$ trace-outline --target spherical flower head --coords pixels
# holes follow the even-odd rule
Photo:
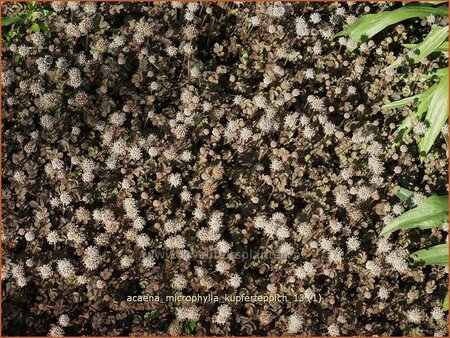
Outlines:
[[[400,204],[395,204],[392,208],[392,210],[393,214],[398,215],[402,214],[404,211],[404,209],[402,205]]]
[[[26,181],[26,176],[24,172],[20,170],[14,172],[13,179],[17,182],[21,184],[24,184]]]
[[[230,265],[226,262],[222,260],[220,260],[216,263],[215,270],[218,272],[222,274],[224,274],[230,267]]]
[[[208,222],[208,226],[209,225],[211,230],[215,231],[219,231],[222,227],[223,226],[222,219],[222,215],[220,212],[214,211],[216,212],[213,212]]]
[[[53,273],[53,271],[50,265],[46,264],[39,267],[38,270],[42,278],[43,279],[47,279],[51,277]]]
[[[136,240],[136,244],[139,248],[144,249],[149,246],[150,246],[151,243],[150,238],[147,234],[141,234],[137,236]]]
[[[184,202],[190,202],[192,198],[192,196],[191,192],[190,192],[186,189],[184,189],[180,194],[180,199]]]
[[[303,320],[300,315],[296,314],[295,314],[288,316],[287,330],[289,334],[293,334],[298,333],[301,329],[303,325]]]
[[[378,297],[383,300],[384,300],[388,299],[389,295],[389,290],[384,287],[380,287],[378,293]]]
[[[49,336],[54,337],[60,337],[64,336],[64,332],[63,328],[57,325],[52,325],[50,330],[48,334]]]
[[[310,30],[306,21],[303,17],[297,17],[295,20],[295,24],[296,34],[301,37],[302,37],[306,36],[310,34]]]
[[[347,191],[341,190],[335,192],[335,201],[338,206],[346,207],[350,203],[350,199]]]
[[[82,258],[83,263],[87,270],[94,270],[100,265],[101,261],[101,257],[100,257],[98,248],[94,246],[91,246],[87,247],[84,253],[83,260]]]
[[[123,205],[126,213],[129,218],[133,220],[137,217],[138,217],[138,212],[139,212],[136,206],[136,202],[134,198],[130,197],[124,200]]]
[[[298,225],[297,230],[298,234],[302,237],[308,237],[312,235],[313,231],[312,225],[304,222]]]
[[[184,289],[187,285],[187,281],[185,277],[179,274],[176,274],[173,279],[171,283],[171,286],[176,290],[180,290]]]
[[[53,118],[50,115],[46,114],[41,117],[40,122],[41,125],[44,129],[49,130],[53,128],[54,122]]]
[[[355,236],[351,236],[353,237],[349,237],[346,242],[348,250],[349,251],[355,251],[359,249],[360,245],[360,240]]]
[[[431,312],[431,317],[436,321],[441,321],[445,316],[445,314],[441,307],[434,307],[432,311]]]
[[[53,230],[49,232],[46,237],[47,241],[50,245],[54,245],[57,244],[60,239],[60,237],[57,231]]]
[[[299,115],[298,113],[291,113],[286,116],[284,120],[285,125],[288,129],[293,130],[297,128],[297,124]]]
[[[63,314],[59,317],[58,322],[61,327],[66,327],[70,325],[70,319],[68,315],[64,314]]]
[[[226,304],[223,304],[219,306],[216,314],[213,318],[213,322],[217,324],[222,325],[226,324],[230,317],[232,313],[232,310],[230,306]]]
[[[261,21],[260,20],[258,16],[252,16],[250,19],[251,25],[255,27],[259,26]]]
[[[275,159],[271,161],[271,165],[270,166],[271,170],[275,172],[283,170],[283,164],[279,159]]]
[[[120,156],[126,154],[127,149],[125,141],[121,139],[119,139],[112,144],[111,149],[112,154]]]
[[[330,220],[329,224],[331,232],[334,233],[335,233],[339,232],[342,228],[343,227],[342,223],[338,221],[333,219],[334,220]]]
[[[171,187],[176,188],[180,186],[182,182],[181,177],[182,176],[178,173],[173,173],[168,176],[168,183],[169,183]]]
[[[63,2],[51,2],[51,6],[53,10],[57,13],[59,13],[65,10],[65,8],[66,4]]]
[[[109,119],[111,123],[117,127],[122,126],[125,121],[125,114],[121,112],[116,112],[112,114]]]
[[[295,250],[293,246],[289,243],[282,243],[278,249],[278,251],[277,252],[281,259],[286,259],[290,257],[294,254]]]
[[[343,254],[343,250],[338,247],[329,251],[329,260],[332,262],[336,263],[340,263],[342,262],[344,253]]]
[[[26,241],[30,242],[34,240],[35,239],[35,235],[33,230],[29,231],[27,231],[24,236]]]
[[[166,239],[164,245],[165,243],[166,248],[171,249],[184,249],[186,244],[186,241],[184,237],[180,235],[175,235],[177,236],[172,236]]]
[[[304,262],[303,265],[303,269],[306,275],[310,277],[314,277],[315,276],[317,271],[312,262]]]
[[[227,282],[230,286],[234,288],[238,288],[241,285],[242,279],[238,274],[232,274],[227,281]]]
[[[377,252],[382,253],[388,252],[391,251],[392,247],[392,245],[386,237],[382,237],[378,240],[377,247]]]
[[[72,197],[70,195],[67,191],[65,191],[60,194],[60,200],[62,205],[65,206],[69,205],[72,201]]]
[[[168,220],[163,224],[164,232],[167,234],[172,234],[178,232],[182,229],[183,224],[182,223],[175,220]]]
[[[67,82],[68,85],[73,87],[75,88],[79,88],[77,87],[81,86],[82,81],[81,74],[80,70],[77,68],[71,68],[68,73],[69,78]]]
[[[408,321],[415,324],[420,324],[420,323],[422,320],[422,314],[420,310],[416,308],[412,309],[411,309],[406,312],[406,316]]]
[[[426,199],[426,196],[424,194],[420,193],[415,193],[412,198],[411,200],[414,205],[417,206]]]
[[[276,231],[275,235],[276,235],[277,238],[281,240],[289,238],[290,236],[289,228],[286,226],[280,226]]]
[[[89,281],[87,277],[83,275],[79,275],[81,276],[77,276],[77,281],[78,285],[84,285],[88,283]]]
[[[71,277],[75,275],[75,269],[68,259],[62,259],[57,261],[57,268],[58,272],[62,277],[67,278]]]
[[[246,127],[245,127],[241,129],[239,133],[239,137],[242,142],[246,142],[252,138],[253,134],[252,130]]]
[[[224,240],[219,240],[221,241],[217,242],[216,247],[219,253],[223,255],[228,253],[230,251],[231,247],[229,243]]]
[[[173,57],[177,55],[178,53],[178,48],[174,46],[171,45],[166,48],[166,54],[167,52],[168,56]]]
[[[333,249],[333,245],[332,241],[326,238],[321,238],[319,242],[321,248],[324,250],[329,252],[330,251]]]
[[[340,335],[339,328],[336,324],[332,324],[328,326],[327,330],[329,335],[332,336],[338,336]]]
[[[366,268],[369,272],[371,274],[374,276],[378,276],[381,274],[382,270],[381,267],[375,262],[370,260],[366,262],[365,266]]]
[[[312,13],[310,17],[310,21],[314,24],[318,24],[321,20],[321,15],[318,13]]]
[[[148,255],[142,259],[142,265],[143,267],[148,269],[153,267],[156,263],[153,257],[154,256]]]
[[[122,269],[124,269],[128,268],[134,263],[134,259],[131,257],[127,255],[124,255],[120,260],[120,265]]]
[[[398,250],[394,250],[388,254],[386,258],[386,262],[390,264],[395,270],[401,273],[406,273],[409,269],[408,264],[403,253]]]
[[[153,158],[157,156],[158,154],[158,148],[156,147],[151,147],[148,149],[148,153],[151,158]]]
[[[186,306],[180,307],[176,309],[176,318],[181,321],[185,320],[198,321],[198,320],[200,316],[200,311],[198,307],[193,305],[189,306]]]
[[[304,73],[305,78],[311,80],[315,78],[315,73],[314,69],[310,68],[309,68],[305,70]]]
[[[140,160],[142,157],[142,152],[139,146],[131,146],[128,151],[129,153],[130,159],[136,161]]]
[[[294,271],[295,276],[299,279],[302,280],[306,279],[307,278],[307,274],[304,268],[305,267],[297,267]]]
[[[190,43],[186,43],[183,47],[183,53],[188,56],[189,56],[195,53],[195,47]]]

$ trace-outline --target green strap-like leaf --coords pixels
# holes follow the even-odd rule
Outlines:
[[[426,229],[441,226],[443,222],[448,219],[448,195],[444,196],[438,196],[434,195],[427,198],[422,202],[417,207],[402,214],[393,220],[389,225],[385,226],[381,232],[381,235],[387,235],[399,229],[418,228]]]
[[[388,109],[393,109],[405,106],[406,105],[409,103],[414,101],[415,99],[420,98],[420,94],[412,96],[403,99],[392,102],[382,106],[381,109],[385,110]]]
[[[448,311],[449,309],[448,299],[449,297],[449,293],[447,293],[447,295],[445,297],[443,304],[443,311]]]
[[[413,126],[412,123],[412,118],[415,117],[420,120],[424,117],[423,116],[428,109],[429,105],[430,105],[431,99],[437,87],[437,83],[418,95],[419,102],[416,111],[411,115],[406,117],[400,124],[397,129],[398,137],[394,140],[394,144],[397,146],[399,145],[403,137],[407,135],[411,130]]]
[[[448,243],[438,245],[428,248],[417,251],[413,254],[415,257],[415,261],[422,264],[430,265],[434,265],[447,266],[448,264]]]
[[[448,41],[444,41],[439,47],[437,47],[436,51],[443,52],[447,52],[448,50]],[[416,46],[418,46],[418,44],[403,44],[402,46],[409,49],[416,49]]]
[[[413,49],[417,54],[413,58],[414,63],[418,63],[424,59],[433,52],[437,51],[440,46],[444,43],[448,36],[448,26],[443,27],[439,26],[433,26],[430,32],[422,42],[416,45],[414,45]],[[407,45],[402,45],[408,48]]]
[[[30,28],[31,31],[34,32],[40,32],[40,28],[38,23],[33,23]]]
[[[7,17],[3,17],[2,20],[2,26],[8,26],[20,21],[21,21],[21,18],[18,16],[9,16]]]
[[[433,93],[425,120],[429,123],[429,127],[419,143],[419,149],[423,157],[428,153],[432,146],[435,140],[441,131],[444,125],[448,118],[448,74],[442,78],[438,84],[435,91]]]
[[[448,52],[449,46],[448,41],[443,42],[438,48],[437,51],[446,52]]]
[[[414,194],[414,192],[410,190],[404,188],[400,188],[400,189],[396,194],[396,195],[400,200],[404,202],[408,202]]]
[[[448,68],[440,68],[434,71],[430,72],[426,75],[427,79],[429,79],[435,76],[439,78],[441,78],[447,75],[448,73]]]
[[[386,11],[374,14],[365,15],[360,18],[353,24],[334,36],[348,36],[356,42],[360,43],[367,39],[369,39],[387,27],[407,19],[421,17],[425,17],[430,15],[447,16],[448,12],[447,8],[436,8],[431,6],[415,5],[408,6],[405,6],[392,11]]]

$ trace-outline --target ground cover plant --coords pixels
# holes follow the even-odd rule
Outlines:
[[[446,75],[449,55],[443,51],[447,34],[447,4],[265,2],[261,3],[166,3],[50,2],[52,3],[2,3],[2,333],[10,336],[45,335],[136,335],[277,335],[447,335],[447,314],[442,310],[448,284],[447,250],[448,210],[440,211],[427,230],[397,223],[447,193],[448,131],[446,120],[426,118],[443,105],[428,100]],[[424,12],[398,20],[369,36],[355,36],[348,32],[364,15],[403,10]],[[422,53],[423,41],[434,41],[430,52]],[[439,254],[430,256],[427,248],[438,245]],[[231,296],[262,297],[237,300]],[[204,296],[193,301],[182,297]],[[417,107],[428,101],[425,111]]]

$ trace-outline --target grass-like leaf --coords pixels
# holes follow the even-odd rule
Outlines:
[[[431,99],[437,87],[437,83],[423,92],[418,95],[418,104],[416,109],[412,115],[406,117],[400,124],[397,129],[398,135],[394,141],[394,145],[398,146],[405,135],[406,136],[410,132],[413,126],[412,123],[413,116],[422,121],[423,116],[427,111],[431,101]],[[395,102],[387,105],[386,106],[395,104]],[[383,109],[387,109],[389,108],[384,108],[385,106],[383,106]],[[397,105],[399,101],[396,101]],[[447,69],[444,70],[448,71]]]
[[[443,311],[448,311],[449,309],[448,299],[449,297],[449,293],[447,293],[447,295],[445,297],[443,304]]]
[[[414,260],[418,263],[429,265],[433,265],[448,266],[448,243],[438,245],[428,248],[417,251],[413,254],[415,256]]]
[[[400,189],[396,194],[397,197],[402,201],[406,203],[408,203],[414,194],[414,192],[410,190],[404,188],[400,188]]]
[[[448,118],[448,69],[447,71],[447,75],[442,78],[441,79],[433,93],[425,120],[430,125],[419,143],[419,149],[423,158],[428,153]]]
[[[418,228],[426,229],[430,228],[439,227],[448,219],[448,195],[444,196],[438,196],[434,195],[427,198],[415,208],[406,212],[395,218],[393,222],[383,228],[380,235],[387,235],[399,229]]]
[[[449,47],[448,42],[449,41],[445,41],[438,47],[437,47],[436,51],[445,52],[447,52]],[[403,44],[402,46],[409,49],[416,49],[416,46],[418,46],[418,44]]]
[[[432,26],[431,30],[424,40],[420,43],[416,45],[412,48],[416,53],[416,54],[413,58],[414,63],[418,63],[424,59],[433,52],[437,51],[440,46],[444,43],[448,36],[448,26],[443,27],[439,26]],[[408,45],[402,45],[407,48]]]
[[[13,24],[22,20],[19,16],[9,16],[7,17],[3,17],[1,21],[2,21],[2,26],[8,26]]]
[[[386,11],[375,14],[368,14],[363,16],[350,26],[336,34],[336,36],[347,36],[359,43],[366,41],[387,27],[407,19],[421,17],[425,17],[430,15],[447,16],[449,11],[445,8],[438,8],[430,6],[418,5],[412,5],[408,6],[405,6],[392,11]]]
[[[420,98],[420,94],[412,96],[402,99],[398,100],[382,106],[383,111],[384,110],[387,109],[393,109],[402,107],[408,104],[418,98]]]
[[[429,79],[433,77],[436,77],[441,78],[447,75],[448,73],[448,68],[440,68],[435,70],[431,72],[430,72],[426,75],[427,79]]]
[[[437,51],[446,52],[448,52],[449,46],[448,41],[446,41],[442,43],[437,49]]]

